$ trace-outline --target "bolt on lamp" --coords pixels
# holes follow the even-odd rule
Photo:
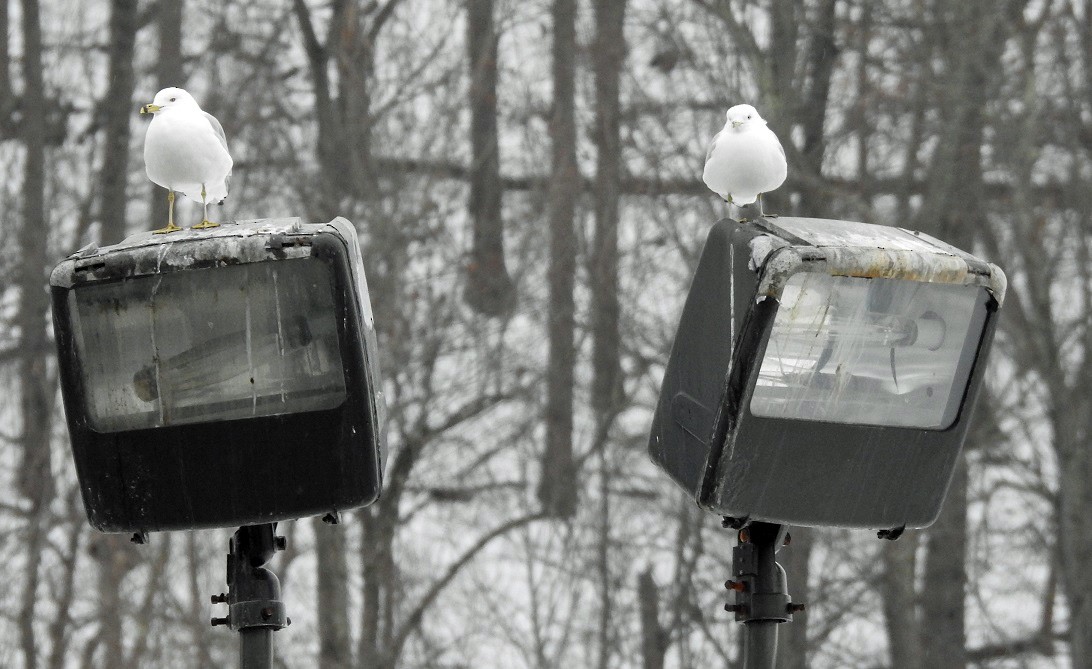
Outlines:
[[[234,536],[228,571],[231,594],[213,599],[230,604],[229,618],[214,620],[240,631],[245,657],[270,657],[270,631],[287,625],[276,576],[261,567],[284,542],[274,534],[276,521],[318,515],[336,521],[338,512],[372,503],[380,494],[385,446],[383,402],[372,313],[357,238],[351,223],[340,218],[325,224],[304,224],[298,219],[266,219],[163,237],[144,232],[108,248],[89,247],[61,262],[51,274],[53,316],[63,397],[75,464],[90,524],[104,532],[133,532],[138,543],[151,531],[243,526]]]
[[[961,450],[1006,287],[1001,269],[925,234],[890,227],[808,218],[777,218],[743,224],[730,220],[719,221],[709,234],[690,289],[665,374],[651,432],[650,451],[653,460],[692,495],[699,506],[725,517],[725,525],[742,530],[734,561],[736,602],[730,609],[748,626],[748,666],[767,666],[776,647],[776,622],[788,622],[794,609],[773,556],[789,525],[876,528],[883,537],[896,539],[905,527],[925,527],[937,518]]]

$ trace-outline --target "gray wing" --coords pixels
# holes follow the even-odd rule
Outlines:
[[[230,156],[230,152],[226,140],[226,135],[220,122],[212,115],[206,112],[202,112],[208,121],[214,133],[219,140],[226,153]],[[225,184],[230,183],[231,171],[229,171],[225,179]]]
[[[210,125],[225,151],[230,154],[226,140],[226,136],[221,124],[216,118],[207,112],[203,112]]]
[[[717,142],[724,131],[722,130],[715,135],[710,144],[707,151],[706,158],[706,162],[708,162],[712,155],[715,149]]]

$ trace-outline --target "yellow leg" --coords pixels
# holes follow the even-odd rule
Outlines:
[[[759,205],[759,214],[760,218],[777,218],[779,214],[768,214],[763,211],[763,198],[761,193],[758,197]]]
[[[739,210],[738,214],[741,215],[745,214],[749,205],[736,205]],[[742,217],[737,220],[741,224],[749,223],[751,219]],[[730,204],[734,204],[733,200]]]
[[[182,230],[181,227],[175,225],[173,219],[173,212],[175,200],[175,191],[168,189],[169,217],[168,224],[166,227],[152,231],[155,234],[164,234]]]
[[[206,192],[204,185],[203,184],[201,193],[203,205],[203,219],[200,224],[193,226],[193,229],[205,229],[219,226],[219,224],[208,220],[207,211],[208,206]]]

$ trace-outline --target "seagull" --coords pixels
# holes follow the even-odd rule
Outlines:
[[[216,118],[202,110],[194,98],[184,89],[171,87],[159,91],[151,104],[142,106],[139,113],[154,115],[145,135],[144,156],[147,175],[153,183],[168,189],[169,217],[167,226],[153,232],[161,234],[183,229],[174,224],[173,211],[176,191],[204,205],[203,221],[193,229],[211,228],[220,225],[208,220],[208,205],[210,201],[220,203],[227,197],[227,181],[233,165],[222,126]]]
[[[726,201],[737,206],[749,205],[759,200],[759,216],[764,216],[760,195],[775,190],[783,184],[787,175],[787,163],[784,150],[775,133],[767,127],[767,123],[751,105],[741,104],[732,107],[726,112],[727,120],[723,129],[714,137],[708,150],[703,175],[704,183]]]

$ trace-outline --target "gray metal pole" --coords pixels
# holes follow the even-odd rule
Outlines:
[[[783,543],[787,534],[785,526],[755,521],[739,531],[739,543],[733,550],[733,577],[724,585],[736,593],[735,603],[725,605],[727,610],[734,612],[737,621],[744,623],[744,669],[774,669],[776,660],[778,625],[792,620],[792,612],[803,609],[802,605],[794,605],[788,596],[786,572],[776,561],[775,553]],[[735,524],[735,519],[725,518],[725,527],[738,527],[744,523]]]
[[[240,647],[240,660],[239,665],[241,669],[271,669],[273,656],[272,643],[272,628],[250,628],[239,631]]]
[[[279,580],[265,565],[277,550],[284,550],[286,543],[285,538],[275,535],[276,523],[242,527],[232,537],[227,563],[229,593],[212,596],[212,602],[229,604],[228,617],[211,619],[213,625],[226,625],[239,634],[239,666],[243,669],[272,669],[272,633],[290,624],[281,598]]]
[[[778,630],[776,621],[755,621],[745,625],[744,665],[745,669],[774,669],[776,662]]]

